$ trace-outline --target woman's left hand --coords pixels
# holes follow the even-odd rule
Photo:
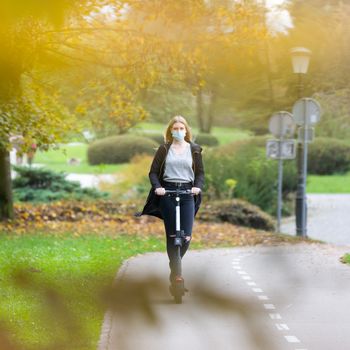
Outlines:
[[[196,195],[198,195],[201,191],[201,189],[197,187],[192,187],[191,192],[192,193]]]

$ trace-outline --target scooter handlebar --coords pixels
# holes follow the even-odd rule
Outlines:
[[[188,194],[193,194],[191,190],[192,189],[188,189],[184,190],[179,189],[177,190],[165,190],[165,194],[175,194],[179,195]]]

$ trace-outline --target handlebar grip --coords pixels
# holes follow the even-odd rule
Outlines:
[[[185,194],[192,194],[192,193],[191,189],[186,189],[188,190],[165,190],[165,194],[180,194],[178,195]]]

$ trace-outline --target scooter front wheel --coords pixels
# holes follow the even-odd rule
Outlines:
[[[183,278],[179,278],[175,280],[174,287],[174,299],[176,304],[181,304],[182,302],[182,298],[184,294],[184,282]]]

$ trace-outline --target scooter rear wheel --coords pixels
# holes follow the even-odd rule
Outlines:
[[[176,296],[175,297],[175,303],[178,304],[182,304],[182,296],[178,295]]]

